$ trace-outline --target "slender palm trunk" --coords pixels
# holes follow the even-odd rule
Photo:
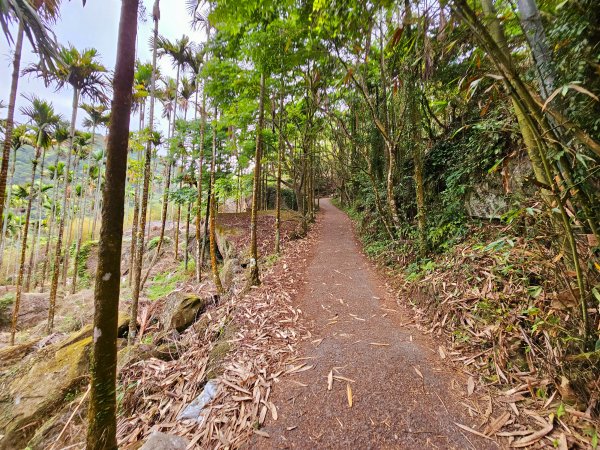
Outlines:
[[[176,263],[178,261],[179,247],[180,228],[181,210],[181,205],[178,201],[177,204],[173,206],[176,210],[175,230],[174,237],[174,259]],[[181,190],[182,183],[180,180],[179,187]],[[182,172],[182,167],[180,168],[179,176]]]
[[[256,140],[255,161],[253,187],[253,195],[251,215],[251,236],[250,251],[251,255],[249,281],[249,285],[260,285],[260,280],[258,262],[257,233],[258,205],[259,200],[258,196],[259,190],[261,171],[262,148],[263,144],[262,133],[264,125],[264,107],[265,85],[265,75],[261,72],[260,85],[259,110],[258,123],[256,129]]]
[[[14,179],[15,170],[16,162],[16,149],[14,150],[15,155],[12,160],[10,181],[8,184],[8,192],[6,196],[6,208],[5,213],[3,218],[2,233],[3,238],[0,239],[0,270],[2,267],[2,263],[4,254],[6,239],[4,239],[7,231],[8,223],[8,218],[11,201],[12,191],[12,186]]]
[[[211,266],[214,282],[218,292],[221,293],[224,291],[220,277],[217,263],[216,250],[216,210],[215,183],[216,161],[217,133],[217,124],[218,114],[217,109],[215,106],[212,136],[212,154],[210,180],[212,187],[210,197],[210,223],[209,234],[210,244]]]
[[[154,265],[157,260],[158,260],[164,239],[168,209],[169,204],[168,199],[168,193],[170,186],[172,166],[172,162],[167,162],[167,174],[166,178],[164,191],[163,196],[163,202],[161,218],[161,228],[158,243],[156,249],[155,255],[144,276],[141,283],[140,289],[143,287],[149,275],[151,269]]]
[[[137,183],[135,188],[134,199],[133,219],[131,233],[130,258],[129,270],[128,283],[131,287],[133,277],[133,273],[135,269],[136,260],[135,256],[138,227],[138,222],[140,211],[139,194],[140,196],[139,187],[139,183]]]
[[[66,229],[66,238],[64,248],[63,269],[61,273],[63,287],[66,287],[71,254],[71,245],[73,241],[73,226],[75,222],[75,211],[78,203],[81,203],[82,192],[81,192],[78,199],[76,196],[73,201],[73,205],[69,208],[65,227]],[[75,181],[75,177],[79,169],[80,157],[80,153],[77,151],[73,171],[73,187],[76,187]]]
[[[80,210],[80,217],[79,228],[77,236],[76,250],[75,254],[71,293],[75,294],[77,286],[77,277],[78,277],[80,253],[83,236],[83,230],[85,219],[85,214],[87,207],[87,189],[89,185],[89,174],[91,166],[91,163],[95,141],[95,125],[92,132],[91,147],[88,157],[88,166],[87,173],[84,173],[82,177],[82,200],[83,204]]]
[[[208,238],[209,228],[210,208],[211,200],[212,186],[209,175],[209,184],[207,194],[207,200],[205,209],[205,217],[203,234],[202,239],[202,243],[200,255],[200,260],[199,264],[202,266],[204,265],[204,261],[206,249],[206,245]]]
[[[47,329],[48,333],[52,333],[54,322],[54,318],[59,279],[63,237],[69,202],[70,191],[69,174],[71,159],[73,148],[73,141],[77,116],[77,112],[79,101],[79,93],[78,89],[74,89],[73,95],[71,124],[66,166],[64,176],[64,189],[61,216],[59,223],[56,247],[55,251],[53,272],[50,291],[48,319]]]
[[[55,169],[54,178],[52,207],[50,217],[50,223],[48,227],[47,239],[46,243],[45,252],[46,257],[44,259],[41,276],[41,283],[40,292],[44,291],[46,275],[50,251],[50,244],[53,234],[57,210],[56,206],[58,201],[58,187],[59,183],[58,164],[60,156],[60,146],[58,147],[54,165]]]
[[[36,246],[40,239],[41,235],[42,220],[43,216],[42,212],[43,200],[43,194],[42,190],[43,186],[43,175],[45,163],[46,150],[45,147],[42,151],[42,158],[40,166],[39,193],[38,191],[38,207],[37,236],[32,242],[25,285],[25,290],[30,292],[32,274],[35,270],[36,261],[34,258],[36,254]]]
[[[24,29],[24,24],[20,21],[18,29],[14,55],[13,60],[13,70],[11,80],[11,88],[4,134],[4,139],[2,155],[2,161],[0,167],[0,219],[4,216],[8,172],[12,142],[12,134],[14,126],[14,114],[18,87],[20,66],[22,53]],[[4,232],[0,237],[0,244],[4,239]],[[0,254],[0,269],[2,264],[2,254]]]
[[[94,218],[92,228],[92,237],[91,235],[92,240],[95,238],[98,219],[101,211],[101,196],[102,174],[102,159],[99,163],[98,168],[97,181],[95,198],[94,203],[94,207],[95,211],[94,214]],[[101,157],[104,158],[104,156]]]
[[[202,267],[201,246],[201,225],[202,221],[201,217],[202,209],[202,176],[204,153],[204,145],[206,121],[205,109],[206,105],[206,95],[203,88],[202,101],[201,121],[200,126],[200,135],[197,182],[197,193],[196,216],[195,220],[196,226],[195,234],[196,238],[196,280],[199,284],[201,280]]]
[[[26,253],[31,212],[34,196],[34,185],[36,170],[40,153],[40,147],[37,147],[35,157],[33,161],[32,167],[31,184],[29,197],[26,212],[23,234],[23,238],[21,244],[21,250],[15,298],[12,315],[11,331],[10,346],[14,345],[18,316],[22,294],[24,271],[26,259]]]
[[[190,222],[191,207],[191,203],[187,202],[187,206],[186,223],[184,247],[184,265],[186,272],[188,268],[189,254],[188,246],[189,242]]]
[[[151,168],[152,158],[152,135],[154,124],[156,89],[156,83],[157,49],[155,44],[153,47],[153,68],[151,82],[151,94],[149,116],[150,140],[146,143],[146,147],[144,165],[144,174],[141,205],[140,223],[138,229],[138,235],[136,241],[136,250],[132,254],[132,258],[135,258],[133,281],[131,316],[128,338],[129,343],[133,342],[137,334],[136,323],[140,292],[142,287],[141,276],[145,243],[145,229],[149,195],[150,181],[152,174]],[[159,0],[155,0],[153,9],[154,29],[154,38],[153,43],[157,41],[159,18]]]
[[[282,75],[281,79],[279,109],[279,140],[278,144],[277,167],[276,196],[275,243],[275,253],[280,255],[281,247],[281,189],[282,167],[282,162],[284,147],[283,124],[283,118],[284,112],[283,108],[284,104],[283,102],[284,92],[284,80]]]
[[[116,450],[116,406],[117,326],[120,283],[121,257],[128,144],[134,70],[139,0],[122,0],[121,15],[113,91],[112,115],[107,148],[107,181],[104,191],[101,232],[94,298],[95,309],[94,320],[94,338],[91,367],[91,385],[88,415],[87,450]]]

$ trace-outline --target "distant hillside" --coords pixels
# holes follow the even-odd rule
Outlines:
[[[15,171],[13,184],[22,184],[30,182],[31,176],[31,162],[34,157],[35,151],[32,146],[26,145],[17,150],[17,157],[15,165]],[[46,153],[44,165],[44,175],[48,177],[47,166],[54,165],[56,158],[56,150],[50,148]],[[97,134],[94,152],[95,152],[104,148],[105,144],[105,137]],[[82,169],[83,164],[79,163],[79,167],[78,174],[80,174]],[[62,155],[61,160],[66,163],[66,156]]]

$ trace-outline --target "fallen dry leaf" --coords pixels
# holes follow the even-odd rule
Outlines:
[[[470,396],[474,393],[475,387],[475,381],[473,377],[471,375],[468,380],[467,387],[467,392],[468,396]]]
[[[548,424],[547,426],[540,430],[539,430],[532,434],[516,441],[512,443],[511,447],[520,448],[529,446],[538,441],[551,432],[554,428],[552,424]]]
[[[347,394],[348,404],[350,408],[353,406],[353,395],[351,387],[349,383],[347,383]]]

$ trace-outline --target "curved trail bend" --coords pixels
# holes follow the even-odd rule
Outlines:
[[[474,449],[498,448],[497,444],[460,429],[455,423],[473,427],[477,425],[466,413],[466,380],[463,374],[451,368],[438,354],[438,344],[410,325],[410,314],[397,305],[386,291],[373,266],[362,253],[354,236],[351,220],[328,200],[321,200],[321,230],[311,258],[307,261],[305,287],[295,299],[312,334],[300,349],[300,361],[312,365],[312,369],[289,376],[277,386],[272,399],[278,410],[278,420],[269,419],[264,429],[271,438],[255,437],[250,448],[334,448],[347,449],[390,448],[413,449],[419,448]],[[348,405],[349,384],[352,394],[352,408]],[[328,391],[331,375],[334,383]]]

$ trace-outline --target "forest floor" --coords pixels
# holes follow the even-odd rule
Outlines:
[[[466,431],[464,427],[478,428],[468,413],[470,408],[478,409],[476,395],[467,396],[467,377],[441,358],[436,341],[419,330],[410,311],[398,304],[371,262],[362,253],[349,218],[328,200],[321,200],[320,232],[304,274],[306,283],[294,301],[294,306],[302,310],[302,320],[312,336],[300,345],[298,359],[304,359],[309,369],[285,378],[273,393],[272,401],[277,406],[278,416],[276,421],[269,419],[262,430],[271,438],[256,435],[250,446],[257,448],[394,448],[500,448],[497,443]]]

